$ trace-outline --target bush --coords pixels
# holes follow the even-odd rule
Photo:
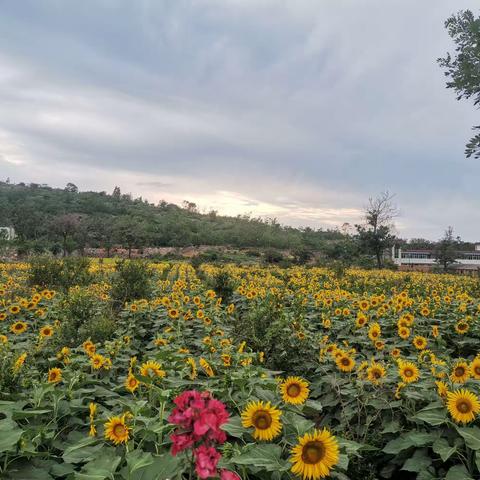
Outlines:
[[[266,251],[265,250],[264,258],[266,263],[273,264],[277,264],[281,262],[284,258],[281,252],[278,251],[274,249],[270,249]]]
[[[89,338],[94,342],[102,342],[111,338],[116,331],[116,325],[109,307],[105,302],[101,302],[89,292],[84,290],[73,289],[68,294],[62,304],[62,319],[61,324],[53,338],[54,342],[53,345],[57,350],[64,346],[73,347],[77,346]]]
[[[309,262],[313,257],[314,256],[313,251],[305,247],[300,247],[292,251],[295,263],[299,265],[303,265]]]
[[[92,281],[93,275],[89,272],[90,262],[88,259],[81,257],[74,257],[61,260],[45,256],[43,257],[36,257],[31,260],[31,267],[29,273],[29,283],[43,288],[61,288],[66,291],[71,287],[75,285],[87,285]]]
[[[34,285],[43,288],[53,287],[57,285],[62,272],[62,261],[47,257],[35,257],[30,261],[29,280],[30,285]]]
[[[220,297],[221,297],[224,303],[228,303],[229,302],[234,291],[235,286],[233,281],[229,274],[225,271],[221,271],[213,277],[212,288],[216,293]]]
[[[146,262],[141,260],[123,260],[116,263],[116,270],[112,280],[111,296],[115,307],[119,308],[123,306],[125,302],[129,302],[133,300],[150,298],[152,291],[152,281],[153,272]]]

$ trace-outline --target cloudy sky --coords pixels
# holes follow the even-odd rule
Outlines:
[[[114,186],[155,202],[161,199],[179,203],[186,199],[206,210],[213,208],[228,214],[249,213],[278,219],[284,224],[326,227],[358,222],[368,197],[385,190],[395,193],[401,214],[397,222],[398,233],[405,237],[422,236],[436,240],[449,224],[466,240],[480,240],[480,161],[463,157],[471,126],[478,123],[476,110],[467,102],[456,102],[454,92],[445,89],[445,78],[435,59],[454,49],[443,25],[446,18],[459,9],[471,8],[478,14],[478,0],[84,0],[0,0],[0,178],[62,186],[71,181],[82,190],[113,190]]]

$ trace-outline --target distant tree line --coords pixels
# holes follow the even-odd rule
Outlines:
[[[121,247],[130,251],[147,247],[227,246],[251,249],[252,256],[259,256],[258,249],[263,249],[263,259],[269,263],[282,263],[285,259],[280,250],[288,250],[294,263],[303,264],[312,261],[334,263],[343,266],[355,265],[363,267],[394,267],[386,254],[394,244],[407,249],[427,249],[437,251],[441,264],[451,264],[451,257],[457,250],[472,250],[474,245],[451,237],[434,242],[424,239],[403,240],[395,236],[393,222],[398,213],[391,194],[386,192],[370,199],[364,210],[363,221],[356,225],[344,224],[341,228],[331,229],[295,228],[282,225],[274,219],[265,220],[248,216],[223,216],[214,211],[200,213],[194,202],[186,201],[180,206],[164,201],[153,204],[142,198],[134,198],[129,194],[123,194],[117,186],[111,194],[104,192],[82,192],[71,182],[63,189],[35,184],[14,184],[0,181],[0,226],[14,227],[17,237],[14,245],[20,255],[50,252],[59,256],[69,256],[73,251],[83,254],[86,248],[103,248],[108,257],[114,247]],[[0,253],[13,244],[0,236]]]
[[[80,252],[87,247],[104,248],[108,253],[114,245],[130,249],[151,246],[169,246],[178,247],[204,245],[230,245],[236,247],[260,247],[282,249],[301,249],[322,250],[329,241],[341,240],[345,237],[340,231],[305,228],[300,229],[281,225],[274,219],[267,220],[245,216],[230,217],[220,215],[214,211],[204,214],[199,212],[194,202],[186,202],[181,206],[161,201],[155,205],[142,198],[133,198],[128,194],[122,194],[117,186],[111,194],[104,192],[80,192],[74,184],[70,183],[63,189],[53,188],[46,185],[0,182],[0,226],[13,226],[16,232],[18,248],[22,251],[50,251],[56,254],[67,255],[75,250]]]

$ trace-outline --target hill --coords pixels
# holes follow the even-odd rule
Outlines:
[[[56,253],[63,249],[67,252],[88,247],[111,249],[115,245],[131,248],[153,247],[158,246],[180,247],[201,245],[290,249],[303,249],[322,250],[329,242],[341,240],[346,237],[339,231],[306,228],[300,229],[281,225],[274,220],[266,220],[244,216],[231,217],[219,215],[214,211],[207,214],[200,213],[194,204],[185,202],[182,207],[162,201],[155,205],[144,199],[121,193],[118,187],[110,194],[103,192],[80,192],[74,184],[68,184],[64,189],[54,188],[47,185],[0,182],[0,226],[14,226],[18,239],[19,249],[25,251],[52,251]]]

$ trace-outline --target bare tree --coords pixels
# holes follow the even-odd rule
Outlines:
[[[383,252],[393,244],[395,237],[393,233],[394,227],[394,219],[399,215],[399,211],[393,201],[394,195],[386,191],[374,198],[369,198],[369,203],[364,209],[364,225],[356,225],[358,234],[358,238],[361,248],[366,252],[375,256],[378,268],[383,268]]]
[[[454,238],[453,227],[449,226],[445,231],[444,236],[438,241],[434,250],[435,262],[442,266],[444,272],[447,272],[451,266],[456,263],[457,249],[461,241],[460,237]]]

